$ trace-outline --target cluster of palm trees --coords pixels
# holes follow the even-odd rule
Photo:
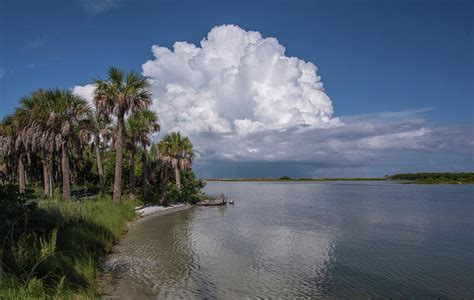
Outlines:
[[[36,178],[41,178],[45,197],[52,197],[55,183],[61,183],[63,199],[69,199],[71,194],[71,162],[75,162],[87,146],[94,150],[97,169],[99,190],[103,197],[106,193],[102,153],[109,150],[115,154],[115,161],[113,190],[113,202],[119,202],[122,196],[122,172],[123,162],[128,160],[129,173],[128,190],[130,198],[136,198],[135,158],[139,146],[141,149],[141,190],[144,201],[148,198],[149,171],[159,174],[162,188],[160,202],[164,204],[169,180],[172,175],[177,188],[181,187],[181,172],[190,168],[194,157],[193,147],[189,139],[176,131],[165,135],[155,148],[158,150],[153,159],[156,163],[151,171],[148,160],[151,135],[160,130],[156,113],[149,109],[152,103],[148,80],[134,72],[127,73],[111,66],[106,79],[96,79],[94,83],[96,88],[92,106],[84,99],[67,90],[56,89],[52,90],[38,90],[20,100],[20,105],[12,115],[6,116],[0,124],[0,165],[3,160],[3,181],[7,179],[18,183],[20,191],[24,191],[27,184],[27,167],[31,169],[29,174],[40,173]],[[77,170],[77,172],[91,172],[91,170]],[[37,171],[40,164],[43,172]]]

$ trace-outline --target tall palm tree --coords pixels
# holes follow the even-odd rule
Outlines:
[[[99,115],[96,111],[91,121],[91,125],[92,140],[93,138],[92,144],[94,147],[96,159],[97,169],[99,177],[99,183],[100,193],[103,198],[105,194],[104,181],[104,173],[101,152],[100,148],[101,146],[101,138],[107,142],[108,142],[111,131],[111,118],[106,115]]]
[[[142,148],[142,199],[146,200],[148,196],[147,191],[147,151],[146,147],[150,144],[150,134],[160,130],[160,126],[158,123],[158,117],[155,112],[147,109],[130,116],[127,120],[127,131],[130,153],[130,197],[134,199],[135,179],[135,164],[134,160],[135,152],[135,145],[137,142],[141,144]]]
[[[20,193],[24,191],[26,187],[26,175],[25,164],[27,160],[29,161],[31,149],[28,137],[28,132],[30,115],[29,106],[25,104],[31,104],[30,98],[25,98],[21,101],[23,105],[16,109],[13,115],[7,117],[3,120],[1,128],[1,149],[2,155],[6,160],[8,167],[8,161],[10,164],[10,169],[13,169],[15,164],[18,172],[18,180]]]
[[[52,197],[52,163],[54,148],[54,135],[47,127],[47,122],[51,113],[54,108],[55,100],[51,97],[51,93],[40,89],[32,93],[31,97],[24,97],[20,100],[21,108],[29,114],[28,126],[24,133],[24,139],[27,150],[36,152],[40,154],[42,159],[44,191],[45,196]]]
[[[193,146],[188,137],[183,136],[178,132],[171,132],[163,137],[163,138],[158,145],[160,155],[159,160],[164,172],[163,192],[164,196],[163,203],[166,199],[166,192],[168,181],[169,171],[174,171],[176,185],[179,190],[181,187],[180,170],[185,170],[190,168],[194,157]]]
[[[138,136],[140,128],[140,121],[137,113],[131,116],[127,119],[125,129],[126,127],[125,134],[125,143],[129,153],[129,199],[135,199],[135,162],[136,144],[138,140]]]
[[[16,140],[15,141],[15,151],[17,155],[18,163],[18,168],[19,188],[20,192],[24,192],[26,185],[26,175],[25,164],[29,150],[28,143],[25,132],[28,127],[29,121],[29,113],[27,109],[21,108],[17,108],[12,118],[13,123],[13,127],[15,131]]]
[[[47,123],[49,128],[54,132],[56,141],[61,151],[61,161],[63,192],[63,196],[66,200],[70,198],[70,165],[69,161],[70,151],[70,146],[76,144],[76,146],[82,131],[86,128],[90,127],[89,123],[91,119],[92,110],[85,100],[78,96],[74,95],[69,91],[57,89],[50,92],[51,98],[55,100],[54,110],[51,112]]]
[[[164,205],[166,203],[167,191],[169,179],[169,173],[172,168],[172,164],[173,158],[167,155],[166,155],[162,153],[166,153],[168,147],[167,147],[166,143],[162,143],[162,140],[158,145],[158,156],[157,154],[156,160],[158,164],[159,169],[161,170],[162,184],[162,190],[159,201],[160,205]]]
[[[133,72],[125,73],[121,70],[112,66],[108,71],[108,77],[106,80],[98,79],[95,80],[96,87],[94,101],[97,110],[99,114],[108,115],[113,115],[117,117],[117,128],[114,138],[114,142],[116,153],[115,173],[113,197],[114,202],[120,201],[121,197],[122,166],[123,152],[124,123],[126,114],[130,113],[136,113],[147,108],[151,103],[151,95],[149,91],[149,83],[145,78]]]
[[[14,171],[16,163],[17,163],[16,158],[15,144],[16,138],[16,131],[12,115],[6,115],[3,119],[0,125],[0,154],[4,161],[6,168],[6,173],[9,175],[11,184],[14,180]]]

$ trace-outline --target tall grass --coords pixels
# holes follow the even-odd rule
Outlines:
[[[0,273],[0,299],[51,298],[94,298],[98,296],[98,289],[96,285],[96,280],[99,275],[103,259],[124,232],[126,223],[136,217],[134,209],[135,203],[125,200],[115,206],[110,199],[89,199],[82,202],[66,202],[58,200],[40,201],[37,208],[26,217],[3,241],[1,255],[2,269]]]

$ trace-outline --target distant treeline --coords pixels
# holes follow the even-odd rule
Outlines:
[[[282,177],[274,178],[271,177],[267,178],[230,178],[210,179],[206,179],[206,181],[230,181],[234,182],[238,181],[247,182],[270,182],[301,181],[382,181],[387,179],[385,178],[293,178],[286,176]]]
[[[413,183],[434,184],[442,183],[451,184],[457,184],[461,183],[463,184],[467,183],[474,184],[474,172],[465,172],[463,173],[416,173],[396,174],[388,177],[389,179],[394,180],[405,180],[409,181]]]
[[[294,178],[287,176],[271,178],[273,177],[265,178],[230,178],[208,179],[206,181],[220,181],[243,182],[275,182],[314,181],[318,182],[325,181],[377,181],[392,180],[405,181],[408,183],[431,184],[458,184],[460,183],[465,184],[467,183],[474,184],[474,173],[469,173],[410,173],[390,175],[380,178],[366,178],[362,177],[354,178]]]

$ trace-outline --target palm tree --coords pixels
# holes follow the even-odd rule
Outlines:
[[[95,151],[97,168],[99,177],[99,181],[100,193],[103,198],[105,194],[104,181],[104,173],[101,152],[100,148],[101,142],[101,138],[108,142],[111,130],[111,120],[109,116],[101,116],[96,112],[91,122],[92,128],[91,126],[91,130],[93,137],[93,141],[92,143],[94,147]]]
[[[135,199],[135,157],[136,149],[135,145],[137,141],[140,128],[140,122],[139,118],[138,113],[131,116],[127,119],[125,129],[126,127],[125,134],[125,143],[129,153],[129,199]]]
[[[125,115],[131,112],[136,113],[147,108],[151,103],[151,95],[148,89],[149,85],[148,81],[143,77],[133,72],[125,73],[121,70],[111,66],[108,72],[108,80],[95,79],[95,83],[96,87],[94,101],[98,113],[102,115],[113,115],[117,117],[117,128],[114,138],[114,143],[116,152],[115,173],[113,197],[114,202],[120,201],[121,197],[122,164],[123,154],[123,143]]]
[[[90,107],[84,99],[78,96],[74,95],[69,91],[57,89],[50,92],[51,99],[54,99],[54,109],[50,114],[47,123],[48,127],[54,132],[57,145],[61,150],[61,161],[63,192],[63,196],[66,200],[70,198],[70,162],[69,164],[70,148],[71,144],[77,145],[79,138],[82,134],[81,132],[90,126],[89,121],[90,123],[92,111]]]
[[[161,153],[166,153],[167,149],[167,145],[161,141],[158,145],[158,152],[157,161],[158,165],[161,170],[162,174],[162,191],[159,202],[160,202],[160,205],[164,205],[166,202],[167,190],[169,178],[169,172],[172,167],[172,161],[173,161],[172,157],[163,154]]]
[[[142,153],[142,199],[147,200],[147,151],[146,147],[150,144],[150,139],[149,135],[160,130],[160,126],[158,123],[158,118],[156,112],[149,110],[144,110],[133,115],[127,119],[127,132],[129,144],[130,154],[129,167],[130,165],[130,198],[134,198],[135,180],[135,164],[134,160],[135,152],[135,145],[138,141],[141,145],[143,150]]]
[[[163,138],[158,145],[160,155],[158,159],[163,169],[164,175],[162,199],[163,203],[166,199],[166,193],[169,175],[168,171],[174,171],[176,185],[179,190],[181,187],[180,174],[180,170],[185,170],[190,168],[194,157],[193,146],[188,137],[183,136],[178,132],[172,132],[163,137]]]
[[[31,97],[23,97],[20,101],[22,109],[28,112],[29,116],[28,128],[25,131],[26,150],[39,152],[42,158],[43,172],[44,194],[48,197],[52,197],[52,163],[55,141],[55,137],[52,131],[47,126],[47,122],[54,107],[55,102],[51,95],[51,93],[40,89],[32,93]]]
[[[16,130],[14,124],[12,115],[6,115],[3,119],[0,125],[0,154],[4,161],[6,168],[6,173],[9,174],[11,184],[14,180],[14,172],[16,161],[15,140],[16,142]]]
[[[15,110],[14,114],[5,118],[1,126],[2,144],[1,150],[3,158],[7,158],[7,163],[10,162],[10,169],[13,169],[14,164],[16,164],[18,175],[19,188],[20,192],[24,192],[26,185],[26,174],[25,165],[26,161],[30,162],[31,143],[29,141],[29,134],[30,111],[32,104],[31,99],[25,96],[21,101],[22,105]]]
[[[18,168],[19,188],[20,192],[24,192],[26,185],[26,175],[25,164],[26,160],[29,155],[28,150],[29,152],[28,144],[25,132],[28,126],[29,118],[29,113],[27,109],[21,108],[17,108],[12,118],[15,137],[16,137],[15,144],[15,151],[17,155],[18,163]]]

